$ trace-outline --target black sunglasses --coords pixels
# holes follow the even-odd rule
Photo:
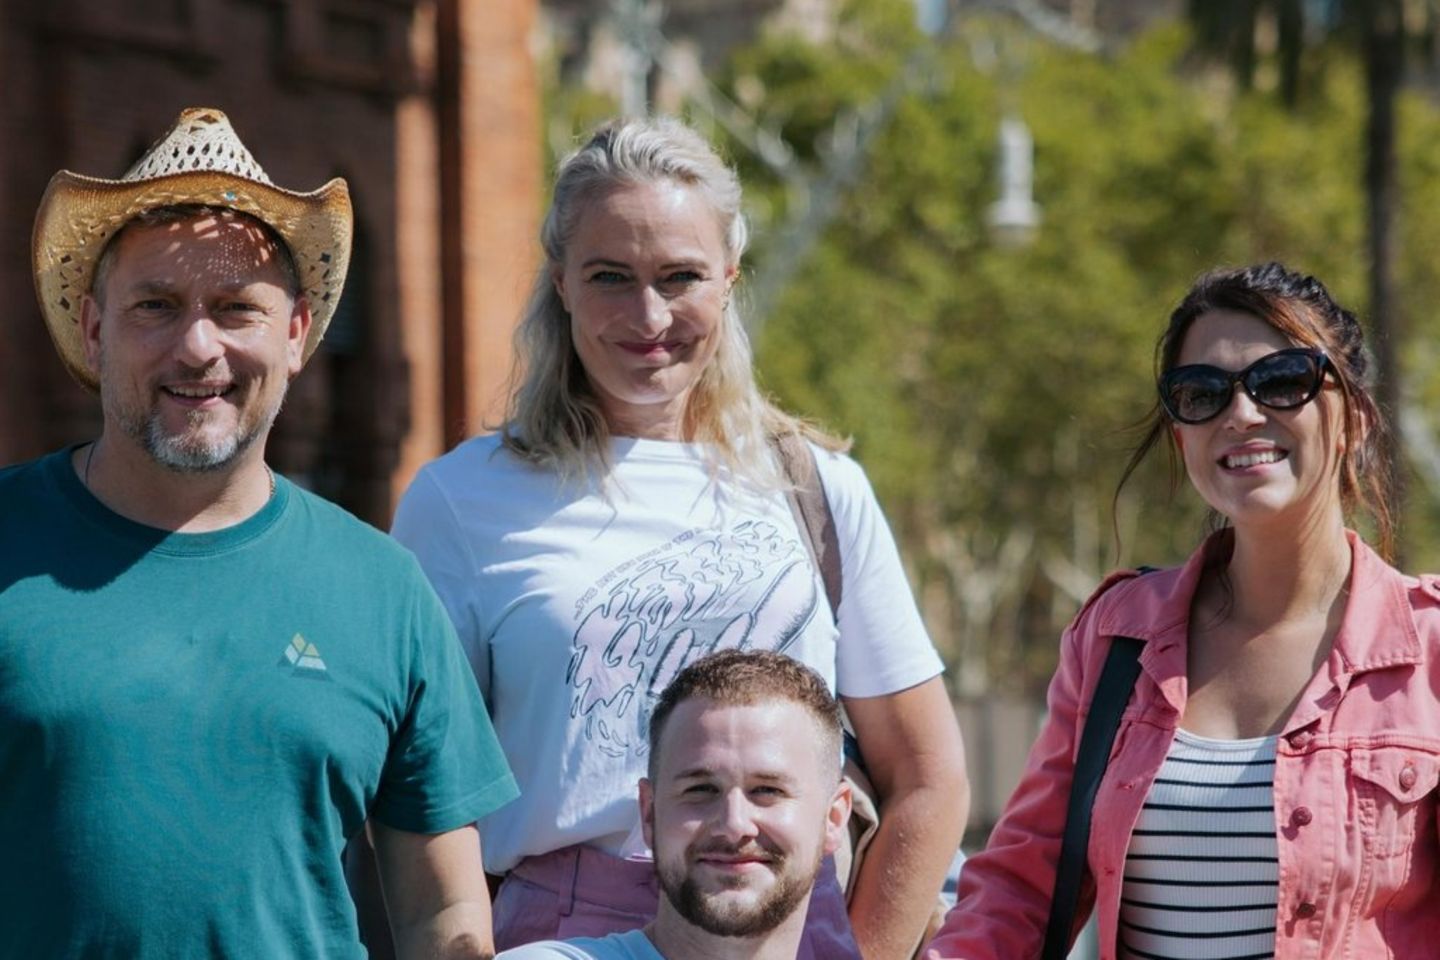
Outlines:
[[[1237,382],[1255,403],[1271,409],[1286,410],[1298,408],[1311,401],[1320,391],[1330,361],[1323,351],[1311,348],[1290,348],[1271,353],[1235,373],[1211,365],[1197,364],[1176,367],[1164,373],[1158,382],[1161,404],[1170,417],[1181,423],[1197,424],[1212,420],[1230,405]]]

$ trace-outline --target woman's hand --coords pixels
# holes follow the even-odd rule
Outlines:
[[[844,703],[879,800],[880,824],[856,882],[849,914],[864,960],[907,960],[918,946],[965,827],[970,797],[962,738],[943,680],[938,676],[901,692],[872,698],[845,699]]]

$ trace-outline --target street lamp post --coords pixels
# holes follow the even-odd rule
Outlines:
[[[643,117],[649,112],[651,75],[656,63],[654,52],[647,38],[653,32],[658,31],[663,12],[659,0],[611,0],[611,17],[623,46],[624,64],[620,95],[620,108],[623,115],[629,117]]]
[[[1033,198],[1033,141],[1027,126],[1017,114],[1011,114],[1002,119],[1000,126],[999,174],[1000,198],[988,209],[987,222],[997,243],[1006,246],[1019,246],[1032,241],[1041,220],[1040,210]]]

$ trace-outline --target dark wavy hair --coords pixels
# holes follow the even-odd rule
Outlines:
[[[1201,276],[1173,312],[1156,348],[1156,379],[1176,366],[1184,337],[1196,319],[1209,311],[1228,310],[1250,314],[1273,327],[1298,345],[1325,350],[1343,398],[1345,448],[1339,478],[1342,505],[1348,514],[1363,512],[1373,520],[1382,556],[1392,556],[1394,535],[1391,501],[1390,430],[1373,394],[1374,369],[1361,326],[1354,313],[1337,303],[1320,280],[1273,262],[1238,269],[1218,270]],[[1157,400],[1138,428],[1145,431],[1124,469],[1115,492],[1116,501],[1129,478],[1154,447],[1164,441],[1169,455],[1172,491],[1183,473],[1167,415]],[[1223,526],[1225,520],[1212,512],[1212,525]]]

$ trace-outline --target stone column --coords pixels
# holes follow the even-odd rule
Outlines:
[[[537,233],[543,171],[539,85],[533,49],[538,0],[440,0],[438,37],[444,341],[443,414],[447,447],[494,424],[503,409],[511,359],[511,335],[532,281],[537,260]]]
[[[398,465],[391,479],[393,506],[423,464],[445,450],[447,437],[444,398],[444,314],[442,308],[442,235],[439,127],[436,114],[437,2],[419,2],[412,27],[411,48],[418,89],[396,106],[396,166],[395,201],[399,331],[401,350],[407,368],[409,429],[401,441]]]

